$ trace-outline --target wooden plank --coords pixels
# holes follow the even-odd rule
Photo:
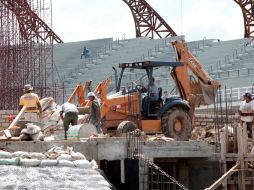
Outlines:
[[[252,139],[254,142],[254,123],[252,126]]]
[[[5,130],[4,131],[5,136],[9,139],[10,138],[12,137],[10,131],[10,130],[18,121],[22,115],[25,111],[26,110],[26,106],[23,106],[21,110],[20,110],[18,114],[7,129]]]
[[[9,139],[5,137],[0,137],[0,141],[20,141],[19,137],[13,137],[10,139]]]
[[[234,172],[238,171],[240,164],[238,163],[234,166],[227,172],[223,175],[215,182],[208,188],[204,189],[207,190],[214,190],[220,186],[226,179],[227,181],[227,178],[231,176]]]
[[[4,134],[7,139],[11,138],[12,136],[9,129],[7,129],[3,131]]]

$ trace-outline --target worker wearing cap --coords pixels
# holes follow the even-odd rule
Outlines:
[[[244,100],[241,102],[239,110],[240,118],[240,119],[242,123],[246,123],[247,126],[248,136],[250,139],[252,136],[252,130],[253,116],[254,108],[253,104],[251,100],[252,100],[252,95],[250,93],[246,92],[243,96]]]
[[[100,106],[98,102],[96,101],[96,97],[94,93],[93,92],[89,92],[87,95],[88,98],[91,102],[91,106],[90,106],[88,122],[92,124],[96,127],[98,133],[101,133],[101,115]]]
[[[65,136],[65,140],[67,140],[67,132],[69,128],[70,123],[73,127],[73,125],[77,125],[78,117],[78,110],[76,106],[77,105],[75,105],[71,103],[68,102],[64,103],[61,107],[60,116],[63,121],[64,125]],[[63,113],[65,113],[65,114],[63,118]]]
[[[36,93],[32,93],[33,89],[33,88],[30,84],[26,84],[23,89],[25,93],[25,94],[20,97],[19,106],[19,110],[20,110],[24,107],[22,106],[26,106],[26,109],[23,115],[25,120],[34,121],[40,121],[40,119],[39,115],[42,111],[41,106],[40,104],[38,95]]]

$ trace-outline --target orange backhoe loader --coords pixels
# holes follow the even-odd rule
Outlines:
[[[185,43],[176,41],[171,43],[175,50],[177,57],[176,62],[167,62],[149,61],[126,63],[118,64],[121,71],[117,84],[116,94],[107,95],[106,92],[110,79],[98,84],[93,93],[100,95],[101,109],[101,115],[103,131],[106,132],[109,130],[117,130],[118,133],[128,132],[138,127],[140,129],[146,132],[153,133],[163,132],[166,136],[174,138],[177,140],[188,140],[190,136],[193,127],[192,123],[195,107],[202,105],[207,105],[214,102],[217,90],[220,85],[217,81],[213,80],[204,70],[201,65],[189,51]],[[154,69],[160,67],[168,67],[171,75],[174,80],[179,93],[180,97],[174,96],[167,98],[163,103],[160,97],[157,102],[150,101],[149,92],[149,87],[147,94],[146,101],[144,101],[144,91],[145,87],[139,84],[132,88],[121,90],[121,82],[125,70],[130,69],[141,69],[146,71],[148,79],[152,79]],[[69,100],[72,101],[73,97],[77,95],[80,106],[89,106],[89,101],[85,100],[84,95],[89,86],[88,81],[84,88],[79,84]],[[159,98],[161,95],[161,89],[159,88]],[[147,110],[144,111],[143,107],[147,107]]]

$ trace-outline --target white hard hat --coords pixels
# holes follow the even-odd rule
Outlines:
[[[95,97],[95,96],[94,92],[88,92],[87,97],[91,97],[91,96]]]

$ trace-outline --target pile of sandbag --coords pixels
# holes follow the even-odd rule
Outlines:
[[[45,167],[49,166],[70,167],[74,167],[86,169],[90,168],[94,169],[98,167],[95,161],[93,159],[90,163],[83,154],[79,152],[74,152],[72,148],[68,147],[64,150],[63,147],[54,147],[50,149],[45,153],[30,152],[17,151],[12,153],[5,151],[0,151],[0,165],[17,165],[29,167]]]
[[[43,141],[44,139],[43,133],[41,132],[41,128],[38,126],[32,123],[28,123],[26,124],[27,128],[22,129],[21,132],[20,136],[19,137],[21,141]]]

